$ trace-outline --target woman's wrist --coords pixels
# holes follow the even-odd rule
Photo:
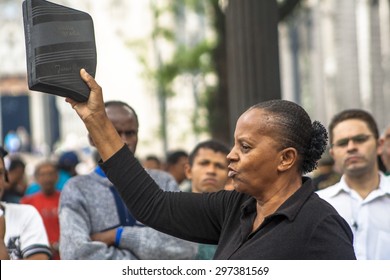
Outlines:
[[[93,141],[95,146],[99,153],[103,162],[110,158],[114,154],[123,147],[123,142],[112,123],[105,114],[98,114],[89,117],[85,122],[85,124]]]

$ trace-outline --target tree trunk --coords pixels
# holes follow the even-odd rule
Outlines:
[[[229,144],[230,138],[233,132],[230,128],[229,119],[229,108],[227,76],[227,63],[226,59],[227,55],[226,48],[226,36],[225,15],[218,4],[219,0],[210,1],[214,14],[214,27],[218,36],[218,42],[212,54],[215,65],[215,70],[219,80],[218,86],[215,91],[211,92],[208,106],[209,116],[209,125],[211,133],[213,139],[220,141],[226,144]]]
[[[281,98],[279,67],[278,26],[278,6],[276,0],[244,0],[229,0],[226,12],[227,40],[227,50],[229,99],[230,119],[230,129],[234,131],[236,121],[241,114],[249,107],[259,102],[272,99],[277,99]],[[226,121],[222,119],[221,122]]]

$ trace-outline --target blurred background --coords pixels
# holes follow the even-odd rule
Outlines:
[[[231,145],[237,117],[248,107],[264,100],[279,98],[291,100],[301,104],[309,113],[311,117],[327,125],[334,114],[346,108],[362,108],[372,112],[382,130],[390,121],[390,0],[141,0],[53,0],[52,2],[87,12],[93,17],[97,51],[97,81],[103,87],[105,100],[121,100],[130,104],[138,113],[140,124],[138,158],[152,153],[163,158],[169,150],[182,149],[189,151],[200,141],[212,137]],[[70,150],[77,151],[82,160],[92,157],[94,152],[89,146],[86,129],[63,98],[28,90],[26,76],[26,62],[21,0],[0,0],[0,138],[11,153],[20,153],[29,158],[49,157]],[[90,168],[88,164],[78,170],[82,173]]]

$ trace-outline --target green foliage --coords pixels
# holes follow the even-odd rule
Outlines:
[[[211,57],[210,57],[214,44],[209,42],[205,40],[192,47],[188,47],[183,45],[178,46],[174,55],[170,61],[165,63],[156,71],[155,75],[157,79],[161,82],[161,84],[166,86],[167,88],[170,87],[172,82],[177,76],[185,74],[191,74],[195,75],[200,74],[205,75],[210,72],[213,72],[213,68],[211,64]]]
[[[156,27],[153,31],[152,33],[152,37],[154,38],[158,38],[161,37],[167,40],[168,41],[173,41],[175,37],[174,36],[174,32],[171,30],[167,28],[160,27]]]
[[[177,13],[184,6],[188,9],[189,9],[197,13],[198,14],[205,14],[205,6],[211,0],[184,0],[176,1],[172,0],[174,1],[170,1],[169,5],[171,10],[173,13]]]
[[[174,50],[171,57],[162,59],[158,49],[154,49],[157,59],[157,67],[151,63],[145,51],[147,44],[140,44],[139,42],[128,44],[132,47],[138,49],[138,57],[140,62],[144,68],[144,77],[149,80],[155,83],[158,88],[156,92],[160,103],[160,114],[163,121],[161,130],[163,138],[166,131],[166,124],[163,122],[167,119],[165,106],[166,98],[172,98],[177,94],[173,87],[175,79],[181,76],[186,76],[200,77],[204,86],[200,87],[202,91],[196,93],[196,109],[192,118],[193,129],[196,134],[204,132],[208,130],[208,122],[200,120],[200,112],[207,114],[207,95],[213,90],[206,85],[204,78],[210,73],[214,73],[212,54],[217,42],[205,38],[200,41],[191,44],[179,43],[176,40],[176,35],[173,27],[162,26],[160,22],[160,18],[167,15],[171,18],[177,18],[184,15],[186,11],[194,12],[202,17],[206,17],[207,5],[211,0],[182,0],[178,1],[170,1],[164,6],[158,6],[158,1],[151,2],[151,7],[154,18],[154,28],[151,35],[155,48],[158,48],[161,41],[171,45]]]

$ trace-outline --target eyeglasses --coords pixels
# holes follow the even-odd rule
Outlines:
[[[360,135],[352,136],[354,137],[344,138],[339,140],[332,144],[331,147],[346,147],[349,143],[349,141],[351,141],[356,144],[361,144],[366,142],[372,135],[358,134]]]

